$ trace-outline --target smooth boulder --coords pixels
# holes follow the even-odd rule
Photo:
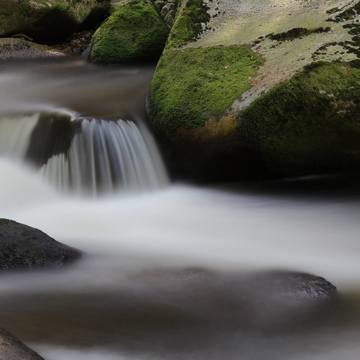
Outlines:
[[[336,305],[340,303],[336,287],[324,278],[312,274],[289,271],[266,271],[251,273],[226,273],[196,267],[181,269],[152,269],[138,274],[137,279],[141,281],[154,291],[162,294],[162,299],[167,299],[167,303],[173,303],[185,314],[191,314],[205,322],[214,322],[228,326],[234,325],[243,329],[258,329],[275,331],[297,326],[297,322],[301,319],[299,326],[305,326],[329,316],[335,313]]]
[[[80,257],[80,252],[75,249],[56,241],[41,231],[31,227],[6,219],[0,219],[0,271],[17,270],[35,270],[43,268],[60,268],[67,264],[71,263]]]
[[[92,62],[104,64],[129,63],[138,62],[155,62],[159,57],[164,47],[168,31],[168,28],[155,6],[150,0],[132,0],[117,4],[112,14],[100,27],[95,33],[92,40],[90,55],[90,59]]]

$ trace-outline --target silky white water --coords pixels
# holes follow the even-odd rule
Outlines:
[[[43,139],[32,136],[38,123],[42,126],[42,113],[35,113],[30,115],[23,114],[7,116],[0,116],[0,157],[20,161],[28,165],[33,163],[29,150],[35,145],[44,156],[43,164],[37,171],[51,184],[59,190],[68,191],[79,194],[84,193],[95,195],[117,191],[137,191],[157,189],[167,184],[168,180],[165,168],[151,135],[143,124],[137,125],[132,121],[124,120],[108,120],[80,117],[76,113],[64,112],[54,109],[55,116],[68,116],[69,128],[74,127],[74,133],[68,148],[64,148],[60,153],[46,153],[46,144],[42,147],[41,143]],[[53,121],[51,112],[43,113]],[[52,137],[69,135],[55,133]]]
[[[121,120],[117,121],[109,121],[93,119],[82,119],[79,132],[75,135],[67,152],[50,157],[40,170],[41,174],[53,184],[63,190],[71,190],[77,193],[81,193],[85,190],[89,189],[91,193],[95,195],[100,191],[110,192],[119,189],[129,191],[151,190],[164,186],[167,182],[167,175],[159,154],[153,143],[150,135],[144,127],[142,132],[134,122]]]
[[[356,337],[357,328],[323,328],[310,334],[291,335],[285,334],[271,338],[257,334],[243,334],[234,329],[225,333],[217,333],[215,324],[208,333],[181,327],[172,331],[157,329],[142,333],[136,328],[124,334],[118,328],[124,309],[131,309],[133,299],[152,302],[155,295],[161,305],[169,305],[160,292],[153,295],[151,286],[145,288],[138,277],[143,271],[172,266],[180,269],[188,266],[241,272],[259,270],[286,269],[317,274],[324,277],[336,285],[341,293],[357,292],[360,286],[359,193],[338,188],[329,191],[292,193],[289,182],[279,183],[291,191],[274,191],[266,185],[262,187],[203,188],[182,184],[169,184],[161,157],[152,137],[142,123],[144,99],[149,79],[149,69],[100,69],[77,62],[33,64],[28,68],[13,66],[0,73],[0,217],[12,219],[40,229],[62,242],[82,250],[85,255],[79,263],[60,272],[52,271],[3,275],[0,283],[1,325],[5,324],[50,360],[81,359],[172,360],[265,359],[355,359],[359,352]],[[40,167],[33,164],[28,158],[33,132],[39,121],[36,111],[66,108],[71,118],[81,116],[81,121],[68,146],[43,160]],[[33,114],[18,119],[18,113],[27,109]],[[161,317],[161,313],[156,313],[148,322]],[[182,302],[181,298],[173,304],[178,309]],[[137,121],[118,120],[130,118]],[[99,197],[87,196],[96,193]]]
[[[167,263],[176,262],[185,265],[203,265],[228,269],[239,268],[287,268],[316,273],[330,279],[338,286],[355,286],[360,283],[360,264],[357,260],[360,255],[359,231],[358,227],[360,204],[358,200],[342,200],[338,198],[322,200],[304,200],[284,196],[251,194],[173,185],[163,190],[141,195],[113,195],[95,200],[67,196],[57,192],[32,170],[21,165],[2,160],[0,166],[3,175],[0,179],[0,215],[40,228],[54,237],[68,244],[92,253],[120,255],[127,252]]]

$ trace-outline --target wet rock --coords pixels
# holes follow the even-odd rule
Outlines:
[[[324,278],[306,273],[288,272],[276,271],[278,272],[261,273],[245,278],[239,288],[243,287],[242,292],[247,293],[247,298],[244,305],[249,311],[253,318],[251,322],[254,326],[258,326],[270,328],[272,327],[280,329],[289,325],[293,328],[310,325],[331,316],[333,310],[339,299],[336,287]],[[296,323],[300,320],[301,324]]]
[[[281,330],[288,327],[297,327],[297,321],[301,319],[300,326],[304,326],[320,319],[325,315],[331,314],[333,305],[337,303],[338,295],[336,287],[323,278],[311,274],[282,271],[276,271],[252,273],[225,273],[199,268],[187,268],[183,269],[155,269],[139,273],[137,278],[153,289],[157,293],[161,294],[161,298],[171,303],[175,303],[184,313],[192,314],[194,318],[201,318],[203,322],[214,321],[225,326],[234,325],[246,329],[260,328],[264,329]]]
[[[29,348],[24,344],[6,331],[0,329],[0,359],[5,360],[44,360],[42,357]]]
[[[86,291],[52,290],[35,289],[32,293],[26,290],[15,294],[11,292],[3,294],[0,298],[0,316],[3,326],[35,343],[61,343],[71,346],[92,346],[106,343],[132,347],[138,351],[140,342],[148,352],[158,348],[174,349],[174,346],[189,346],[189,342],[201,348],[208,342],[208,335],[213,335],[216,339],[221,334],[227,337],[238,333],[252,336],[255,333],[261,333],[264,337],[293,332],[297,334],[308,333],[309,328],[314,332],[335,318],[338,297],[335,287],[322,278],[312,275],[288,272],[236,273],[225,273],[204,268],[167,268],[163,267],[144,270],[131,275],[126,281],[117,281],[115,286],[104,290],[90,289]]]
[[[32,59],[47,58],[60,57],[65,55],[61,52],[44,45],[40,45],[24,39],[18,38],[0,38],[0,60],[21,59]]]
[[[58,242],[39,230],[7,219],[0,219],[0,271],[13,270],[34,270],[44,268],[59,268],[74,261],[80,257],[80,252],[77,250],[62,244]]]

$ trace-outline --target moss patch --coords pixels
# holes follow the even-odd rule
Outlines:
[[[343,168],[349,169],[353,166],[358,166],[360,159],[360,69],[353,67],[349,64],[331,63],[322,63],[307,67],[305,71],[292,79],[281,84],[255,101],[240,115],[240,134],[249,143],[260,151],[273,166],[283,167],[284,172],[288,172],[289,168],[312,171]]]
[[[151,87],[150,109],[152,118],[156,126],[162,131],[173,134],[180,129],[190,129],[204,126],[209,119],[220,119],[237,98],[250,87],[252,78],[255,74],[261,61],[252,51],[245,47],[232,46],[228,47],[220,47],[208,48],[188,48],[180,50],[169,50],[164,53],[157,67]]]
[[[208,13],[208,7],[204,4],[203,0],[188,0],[183,8],[180,13],[175,22],[170,35],[167,46],[169,48],[178,48],[184,45],[189,41],[196,40],[199,35],[202,31],[205,24],[210,20],[210,16]]]
[[[94,34],[92,42],[92,48],[90,57],[93,62],[106,64],[113,63],[125,63],[137,61],[153,61],[157,60],[161,53],[165,43],[167,35],[167,28],[164,22],[151,2],[147,0],[133,0],[118,6],[114,12]]]

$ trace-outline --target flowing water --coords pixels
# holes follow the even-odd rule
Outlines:
[[[225,188],[199,188],[183,184],[170,184],[157,147],[145,124],[144,105],[152,68],[97,68],[75,59],[59,62],[21,63],[0,67],[0,215],[41,229],[60,241],[83,250],[86,255],[78,264],[63,270],[3,275],[0,284],[0,325],[14,333],[50,360],[88,359],[92,360],[233,359],[358,359],[360,352],[358,341],[360,315],[354,305],[342,315],[306,328],[296,329],[283,325],[289,314],[281,307],[262,312],[260,307],[251,310],[238,322],[233,314],[244,294],[235,292],[237,284],[233,277],[224,286],[226,296],[219,295],[207,282],[207,268],[226,274],[241,274],[278,269],[287,269],[314,273],[325,277],[336,285],[341,293],[355,303],[360,289],[359,194],[356,179],[326,181],[314,178],[257,185],[243,184]]]

